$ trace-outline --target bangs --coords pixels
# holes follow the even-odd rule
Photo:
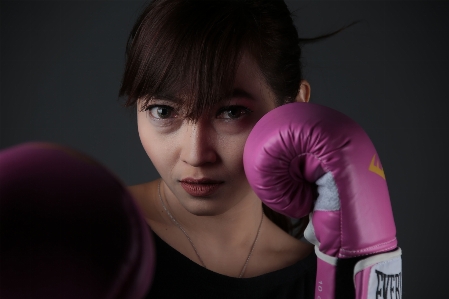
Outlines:
[[[160,97],[178,99],[185,110],[187,119],[198,120],[202,113],[207,113],[219,103],[230,98],[232,94],[235,75],[243,50],[247,45],[248,30],[254,18],[245,12],[244,1],[159,1],[155,0],[142,15],[132,32],[127,47],[127,63],[120,93],[128,96],[125,106],[134,106],[138,100],[144,100],[143,107],[147,105],[149,100]]]

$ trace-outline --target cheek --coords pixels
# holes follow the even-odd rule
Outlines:
[[[249,134],[249,131],[241,134],[235,135],[230,135],[220,138],[219,136],[218,150],[222,160],[226,168],[234,173],[239,174],[239,175],[244,174],[243,163],[243,154],[245,143]]]
[[[146,121],[144,116],[141,116],[141,113],[139,113],[138,118],[138,131],[140,140],[143,147],[149,156],[150,154],[149,149],[150,151],[149,145],[154,136],[151,135],[153,135],[151,131],[147,125],[145,124],[145,120]]]
[[[160,138],[160,134],[157,134],[154,129],[146,122],[148,121],[145,116],[139,116],[138,121],[138,131],[141,143],[144,149],[151,161],[158,171],[162,170],[161,169],[159,164],[164,160],[165,165],[169,160],[170,155],[169,148],[170,147],[166,148],[166,142]]]

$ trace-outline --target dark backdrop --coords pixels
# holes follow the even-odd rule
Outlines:
[[[445,298],[446,281],[444,273],[449,264],[444,255],[448,237],[447,194],[448,143],[449,117],[447,108],[449,77],[448,43],[449,29],[449,2],[399,1],[294,1],[289,4],[296,15],[296,21],[301,37],[311,37],[329,32],[357,20],[362,22],[324,41],[305,46],[303,50],[303,61],[305,76],[312,85],[312,102],[324,104],[346,113],[362,125],[374,142],[381,158],[388,182],[400,244],[403,249],[404,298]],[[121,107],[123,101],[117,96],[124,64],[124,52],[128,33],[145,2],[141,1],[1,1],[1,84],[0,149],[31,140],[51,141],[68,145],[88,153],[109,167],[128,184],[135,184],[156,178],[157,174],[140,145],[136,128],[135,112]]]

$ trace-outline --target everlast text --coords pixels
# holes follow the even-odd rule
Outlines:
[[[386,274],[375,269],[377,276],[377,282],[376,299],[402,299],[402,273],[396,274]]]

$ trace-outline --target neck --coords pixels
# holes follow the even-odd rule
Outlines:
[[[234,246],[241,244],[247,244],[249,239],[253,239],[259,226],[263,211],[260,200],[252,192],[248,194],[233,206],[225,211],[215,215],[204,215],[200,216],[193,214],[186,209],[162,181],[160,188],[162,198],[167,208],[176,220],[188,233],[194,241],[206,243],[215,248],[214,243],[220,248]],[[173,220],[165,213],[165,219],[173,224]]]

